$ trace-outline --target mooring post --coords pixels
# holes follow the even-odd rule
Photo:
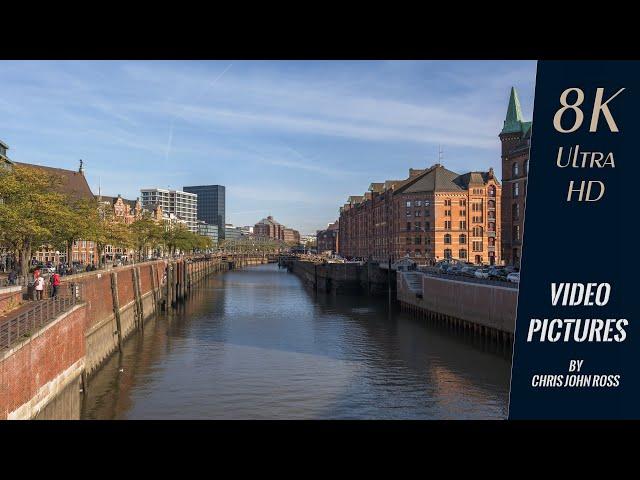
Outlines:
[[[116,322],[117,333],[118,339],[118,347],[119,351],[122,351],[122,334],[120,313],[120,309],[118,291],[118,286],[117,273],[112,271],[111,276],[111,282],[112,300],[114,315]]]

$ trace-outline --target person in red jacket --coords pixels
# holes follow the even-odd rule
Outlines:
[[[55,298],[57,295],[59,287],[61,282],[60,280],[60,276],[57,272],[52,275],[51,279],[52,291],[52,298]]]

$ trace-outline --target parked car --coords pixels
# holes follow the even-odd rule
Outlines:
[[[488,278],[494,280],[500,280],[505,281],[508,273],[502,268],[498,267],[493,267],[488,270]]]
[[[520,279],[520,273],[518,272],[512,272],[507,275],[507,280],[510,282],[515,283],[519,283]]]
[[[489,277],[489,269],[484,268],[480,268],[475,271],[475,277],[477,278],[484,279],[488,279]]]
[[[461,269],[460,273],[463,275],[472,277],[476,275],[475,274],[476,268],[472,266],[466,266]]]

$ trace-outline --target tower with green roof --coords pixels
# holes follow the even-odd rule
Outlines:
[[[501,194],[501,223],[502,257],[506,264],[519,266],[521,254],[525,196],[528,173],[530,139],[531,135],[531,121],[524,121],[519,98],[516,89],[512,86],[506,114],[502,129],[499,135],[502,145],[502,180],[503,186]]]

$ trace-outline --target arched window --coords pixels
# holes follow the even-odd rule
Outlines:
[[[447,244],[451,244],[451,235],[449,234],[445,234],[444,237],[444,243]]]
[[[515,182],[514,184],[513,182],[513,197],[515,198],[519,197],[519,182]]]
[[[488,208],[491,209],[495,208],[496,204],[494,200],[489,200],[488,203]]]
[[[512,166],[512,175],[513,177],[517,177],[519,174],[519,166],[517,162],[514,162]]]
[[[495,186],[491,185],[490,185],[488,189],[488,195],[492,197],[495,196],[496,192]]]
[[[460,249],[459,252],[459,258],[462,259],[466,259],[467,257],[467,250],[465,249]]]
[[[462,244],[466,244],[466,236],[465,234],[461,234],[459,237],[459,243]]]

